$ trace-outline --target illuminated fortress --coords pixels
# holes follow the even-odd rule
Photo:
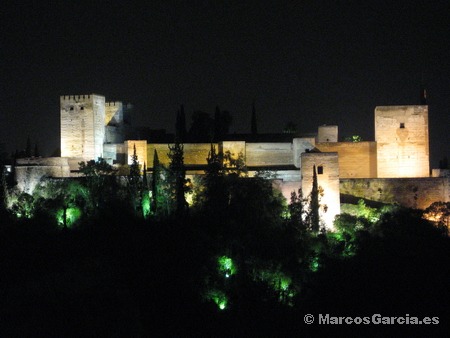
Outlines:
[[[275,184],[288,200],[291,192],[302,188],[304,195],[308,195],[312,188],[313,167],[317,172],[318,184],[323,189],[322,204],[328,206],[321,216],[325,223],[330,227],[336,214],[340,214],[340,194],[387,203],[397,203],[410,207],[423,209],[437,201],[450,202],[450,178],[447,171],[434,169],[430,175],[429,158],[428,105],[376,106],[374,115],[375,141],[338,142],[338,126],[319,126],[317,134],[300,137],[291,134],[227,135],[221,140],[213,143],[217,149],[236,155],[241,153],[251,176],[259,170],[269,170],[276,174]],[[135,147],[139,162],[147,164],[148,172],[152,171],[153,156],[156,149],[162,164],[168,165],[168,143],[149,138],[136,140],[132,138],[129,117],[132,106],[116,102],[107,102],[101,94],[60,96],[61,138],[61,158],[34,158],[17,160],[16,177],[20,189],[30,193],[42,176],[63,177],[77,176],[78,162],[91,160],[101,157],[113,165],[129,164]],[[184,142],[184,161],[188,175],[202,175],[212,143]]]

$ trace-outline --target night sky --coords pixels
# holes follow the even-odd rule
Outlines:
[[[147,5],[132,5],[127,1],[97,2],[69,1],[54,2],[38,1],[5,1],[0,12],[1,45],[0,143],[4,143],[8,152],[25,147],[28,135],[47,157],[59,146],[59,96],[96,93],[104,95],[108,101],[119,100],[135,104],[134,125],[174,131],[175,116],[180,104],[184,104],[189,128],[192,111],[199,110],[214,114],[215,105],[233,115],[232,132],[250,132],[251,102],[255,99],[259,133],[280,132],[288,121],[293,121],[301,132],[315,132],[320,124],[339,124],[340,139],[358,133],[365,140],[374,140],[374,108],[378,105],[419,104],[421,86],[427,87],[429,108],[431,165],[437,167],[439,159],[449,156],[450,94],[450,26],[448,17],[450,6],[448,1],[319,1],[282,2],[278,1],[176,1],[149,1]]]

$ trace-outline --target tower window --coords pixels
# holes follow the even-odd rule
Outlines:
[[[70,111],[73,111],[74,109],[74,107],[72,105],[70,108]]]
[[[400,128],[403,129],[405,128],[405,123],[400,123]]]
[[[82,106],[81,105],[80,110],[84,110],[84,107]]]
[[[317,174],[320,175],[324,174],[323,173],[323,166],[318,166],[317,170]]]

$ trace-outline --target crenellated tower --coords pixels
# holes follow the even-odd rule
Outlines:
[[[89,95],[80,95],[60,96],[60,103],[61,129],[61,156],[81,159],[86,161],[103,157],[103,145],[105,141],[105,97],[97,94],[91,94]]]

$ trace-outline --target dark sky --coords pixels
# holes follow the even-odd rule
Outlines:
[[[251,101],[255,98],[259,132],[280,132],[288,121],[294,121],[301,132],[314,132],[320,124],[339,124],[340,138],[357,133],[367,140],[374,140],[374,108],[378,105],[419,104],[421,84],[426,86],[428,94],[432,167],[436,167],[440,158],[449,157],[450,93],[450,32],[448,16],[450,7],[448,1],[354,1],[267,1],[149,1],[147,5],[130,5],[131,1],[91,2],[87,4],[82,1],[28,1],[3,3],[0,13],[1,43],[0,142],[5,143],[8,151],[25,148],[27,135],[48,156],[59,144],[59,95],[99,93],[106,96],[107,100],[120,100],[133,103],[137,109],[132,123],[172,131],[179,104],[185,104],[188,123],[193,110],[201,110],[213,114],[216,105],[233,114],[232,132],[250,132]]]

